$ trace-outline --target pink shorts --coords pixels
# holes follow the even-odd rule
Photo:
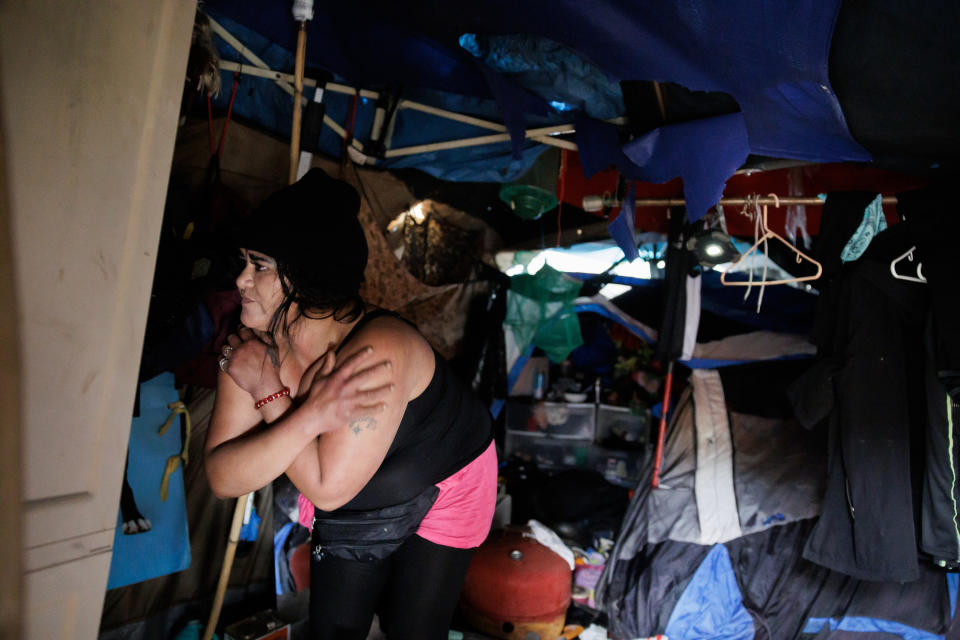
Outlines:
[[[437,484],[440,491],[435,503],[425,517],[416,533],[427,540],[442,545],[457,548],[471,548],[479,546],[486,538],[490,529],[496,504],[498,464],[495,445],[492,441],[486,450],[460,470]],[[299,513],[299,522],[308,529],[312,527],[314,507],[302,494],[298,497]]]

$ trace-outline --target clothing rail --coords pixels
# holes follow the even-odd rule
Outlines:
[[[784,196],[777,199],[766,196],[758,198],[723,198],[716,204],[724,206],[741,206],[755,202],[760,205],[775,206],[805,205],[822,206],[826,201],[816,197],[796,197]],[[589,195],[583,197],[582,206],[583,210],[589,212],[601,211],[607,207],[617,207],[622,205],[622,201],[595,195]],[[686,201],[682,198],[636,198],[633,206],[640,207],[657,207],[686,206]],[[881,204],[896,204],[898,199],[894,196],[884,196]]]

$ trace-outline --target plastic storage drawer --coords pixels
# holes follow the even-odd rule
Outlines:
[[[595,405],[587,403],[546,402],[531,403],[514,402],[508,401],[506,406],[505,425],[508,432],[542,434],[557,438],[594,439],[596,415]]]
[[[613,446],[623,443],[630,445],[644,444],[648,441],[649,435],[650,411],[645,409],[640,414],[627,407],[614,406],[600,404],[597,411],[596,441],[601,444],[608,443]]]
[[[591,448],[588,467],[601,473],[608,482],[629,488],[635,488],[641,479],[646,451],[641,449],[629,450],[611,449],[595,445]]]
[[[535,463],[540,469],[553,470],[571,468],[588,468],[592,462],[592,439],[554,438],[536,433],[529,433],[507,432],[505,442],[505,448],[508,456],[515,456]]]

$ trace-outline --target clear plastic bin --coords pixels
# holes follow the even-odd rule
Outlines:
[[[634,488],[639,483],[646,451],[642,449],[630,450],[611,449],[599,446],[587,439],[556,438],[536,433],[507,432],[505,442],[506,454],[535,463],[541,469],[548,471],[579,468],[593,470],[603,475],[611,483],[630,488]]]
[[[649,440],[650,410],[645,408],[640,414],[627,407],[600,404],[597,411],[596,439],[598,443],[616,446],[621,444],[631,446],[646,444]]]
[[[596,416],[595,405],[587,403],[543,402],[528,402],[508,401],[506,405],[505,424],[507,432],[547,435],[558,438],[588,439],[593,440],[595,436],[595,426]]]
[[[602,474],[608,482],[627,488],[635,488],[641,479],[641,475],[646,451],[642,449],[630,450],[610,449],[597,445],[593,445],[590,452],[588,467]]]
[[[514,456],[536,463],[539,468],[547,470],[556,470],[570,468],[586,468],[591,465],[593,444],[591,439],[556,438],[537,433],[507,432],[505,442],[505,448],[508,456]]]

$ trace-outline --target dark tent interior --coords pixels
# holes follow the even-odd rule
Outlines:
[[[493,530],[471,563],[448,638],[567,639],[960,638],[956,609],[960,560],[960,301],[958,290],[960,219],[953,210],[960,159],[960,7],[948,3],[836,0],[799,3],[596,1],[333,3],[205,0],[197,12],[150,303],[113,563],[101,623],[100,638],[245,638],[309,638],[311,533],[298,490],[285,476],[235,502],[214,497],[202,466],[223,346],[240,321],[235,232],[264,198],[316,166],[356,188],[369,253],[361,297],[410,321],[492,414],[499,466]],[[162,494],[141,489],[145,472],[163,468]],[[378,618],[367,637],[385,637]],[[531,559],[549,547],[542,566]]]

